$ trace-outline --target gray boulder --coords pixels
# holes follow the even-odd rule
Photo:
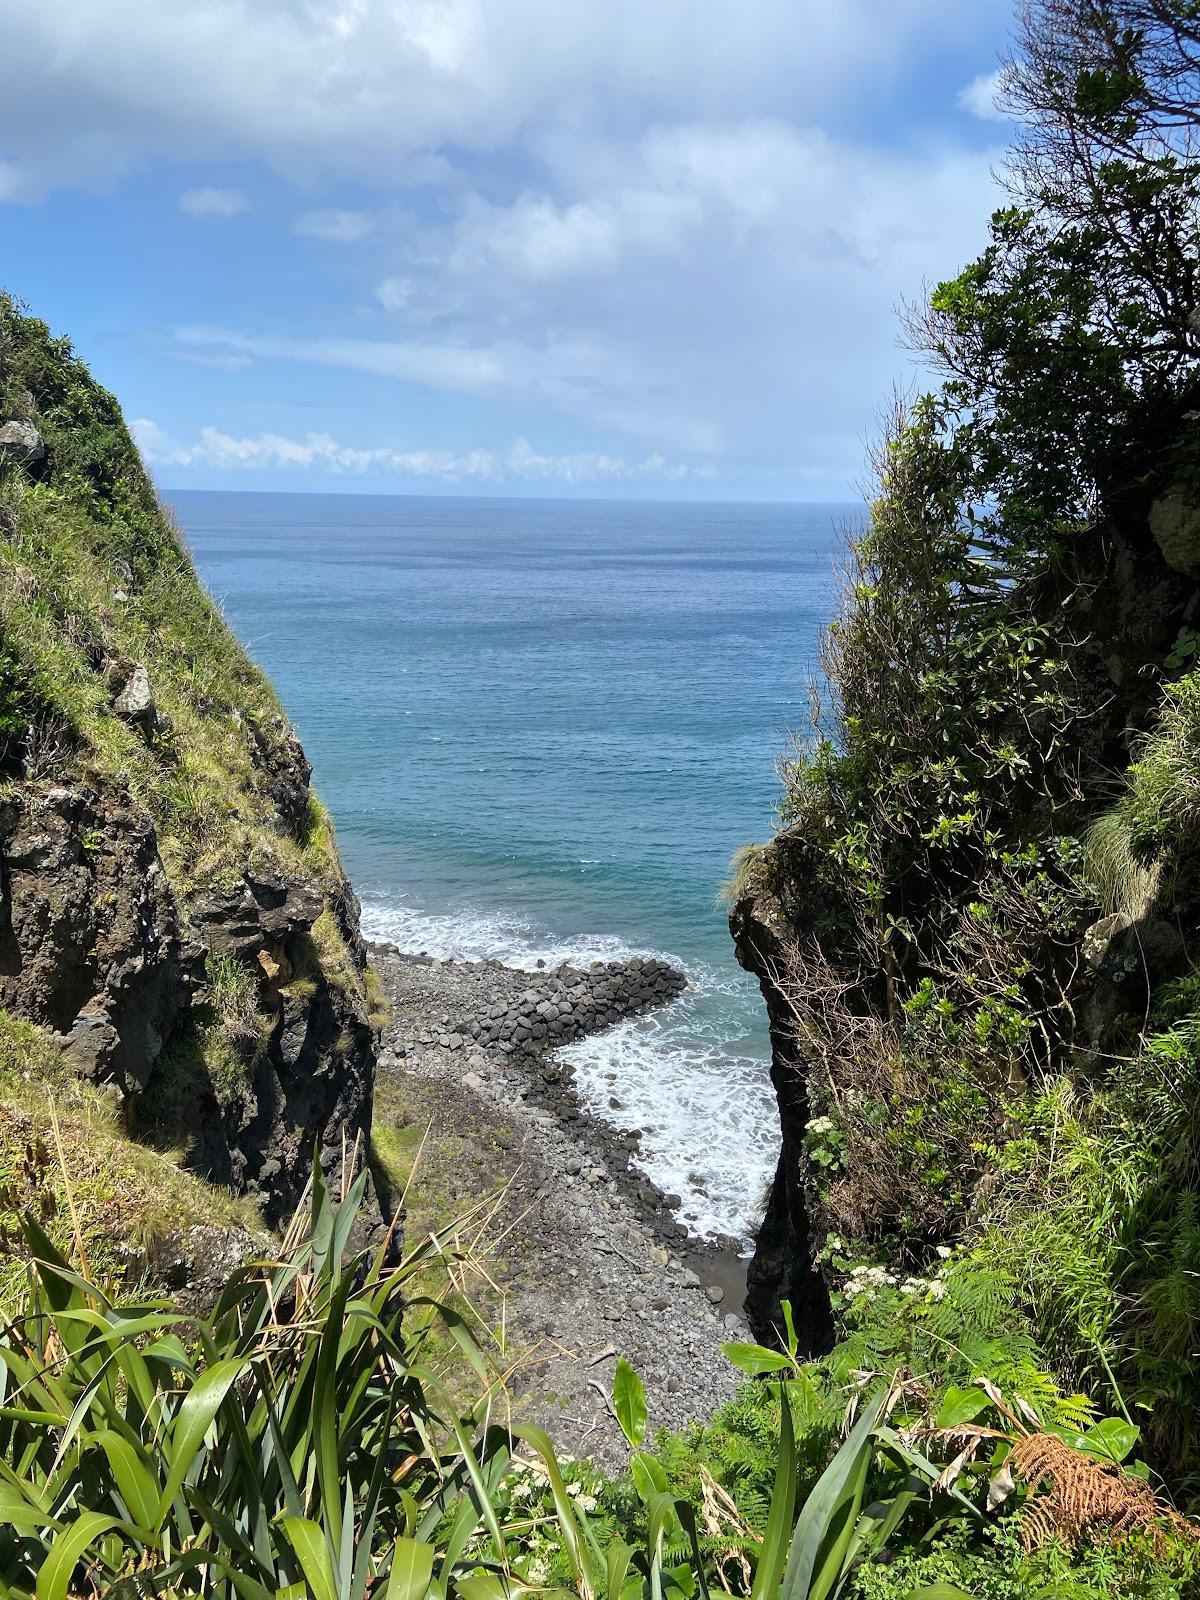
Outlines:
[[[0,466],[29,464],[41,460],[45,454],[45,446],[36,428],[31,423],[13,420],[0,424]]]

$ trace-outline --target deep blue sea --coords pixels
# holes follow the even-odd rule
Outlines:
[[[362,902],[366,932],[433,955],[496,956],[524,965],[652,950],[684,964],[695,987],[670,1009],[568,1047],[578,1080],[598,1112],[643,1128],[646,1170],[685,1200],[681,1215],[696,1232],[750,1235],[778,1146],[765,1019],[755,984],[737,968],[718,892],[735,849],[771,833],[779,791],[775,764],[791,735],[804,736],[819,632],[832,610],[841,529],[855,506],[681,504],[180,492],[170,494],[206,585],[276,687],[304,742]]]

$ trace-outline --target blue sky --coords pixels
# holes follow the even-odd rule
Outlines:
[[[966,262],[982,245],[1007,129],[991,109],[988,80],[1011,29],[1010,0],[169,0],[43,0],[6,15],[0,59],[0,284],[68,334],[135,423],[144,454],[163,487],[839,500],[861,481],[864,444],[891,389],[921,376],[899,342],[896,306]]]

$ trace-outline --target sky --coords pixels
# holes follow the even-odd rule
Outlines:
[[[0,284],[72,341],[121,404],[162,487],[787,500],[844,500],[862,484],[864,454],[890,393],[921,384],[922,370],[901,341],[897,308],[972,259],[984,242],[1008,129],[993,109],[992,76],[1013,24],[1008,0],[107,0],[46,0],[6,11],[0,55]]]

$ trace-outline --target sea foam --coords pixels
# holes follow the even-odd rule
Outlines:
[[[636,1163],[662,1191],[680,1196],[679,1219],[696,1238],[730,1237],[750,1246],[778,1154],[778,1115],[766,1062],[747,1048],[741,1019],[758,1000],[743,974],[682,962],[670,952],[638,949],[612,935],[557,937],[516,915],[495,911],[426,912],[390,894],[367,890],[363,895],[363,929],[369,938],[394,942],[402,951],[458,960],[494,959],[524,969],[618,959],[637,954],[656,956],[686,969],[691,987],[683,997],[652,1015],[629,1020],[560,1048],[559,1057],[574,1069],[576,1087],[587,1110],[616,1127],[640,1129],[643,1137]]]

